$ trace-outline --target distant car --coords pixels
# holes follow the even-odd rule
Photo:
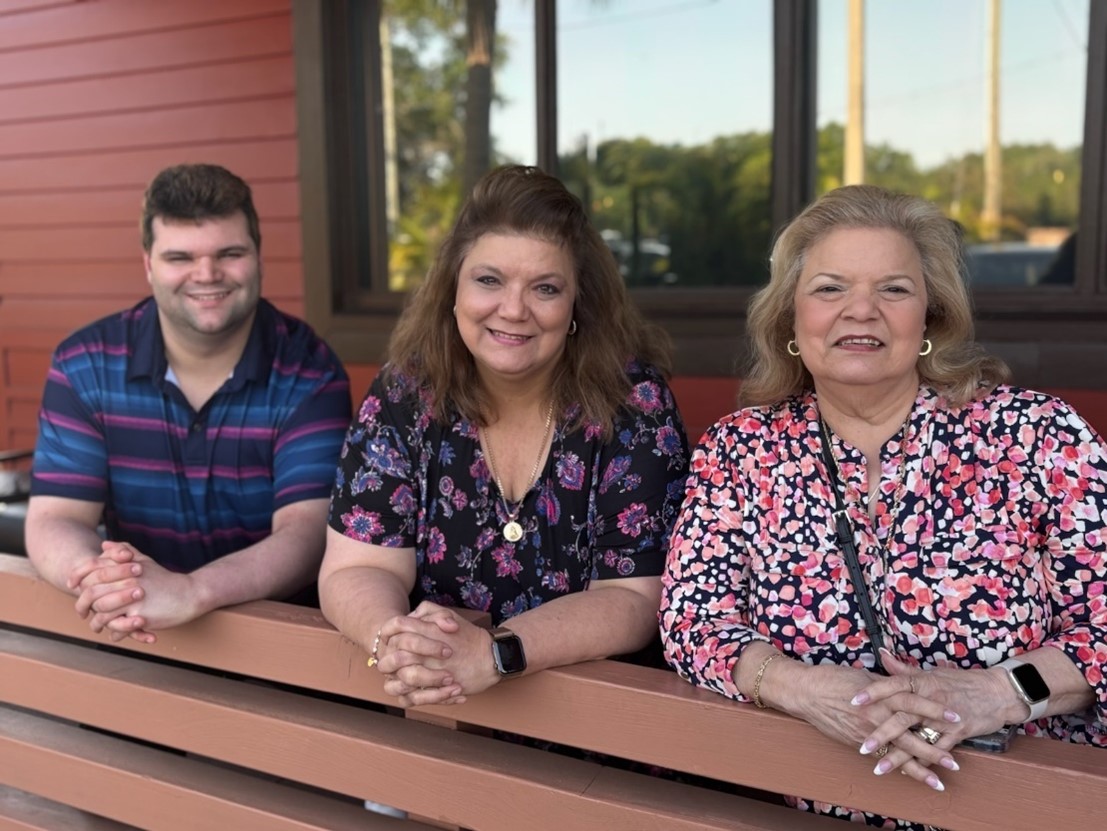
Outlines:
[[[1057,256],[1058,246],[1031,245],[1024,242],[1001,242],[969,245],[966,250],[966,261],[970,286],[1009,287],[1020,287],[1037,285]]]
[[[646,238],[639,240],[637,270],[634,269],[634,247],[632,242],[624,239],[620,233],[609,229],[601,230],[601,235],[615,256],[621,274],[629,287],[643,287],[670,286],[678,281],[678,275],[670,269],[670,246],[656,239]]]

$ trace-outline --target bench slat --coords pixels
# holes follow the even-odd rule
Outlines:
[[[0,785],[0,831],[140,831],[133,826],[122,824],[109,819],[90,814],[27,792]]]

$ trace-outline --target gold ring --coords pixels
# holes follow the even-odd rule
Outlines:
[[[886,744],[879,747],[875,752],[875,756],[879,759],[884,757],[888,753],[889,749],[888,745]]]
[[[914,731],[917,736],[931,745],[935,745],[940,739],[942,734],[938,731],[926,726],[920,726]]]

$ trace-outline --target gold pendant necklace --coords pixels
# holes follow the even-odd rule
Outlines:
[[[526,495],[537,480],[539,466],[546,453],[546,444],[549,438],[552,421],[553,401],[551,400],[547,410],[542,441],[529,478],[519,501],[511,508],[496,468],[491,446],[482,428],[478,430],[489,468],[499,492],[502,505],[507,518],[501,533],[508,542],[517,543],[523,536],[523,529],[518,519]]]

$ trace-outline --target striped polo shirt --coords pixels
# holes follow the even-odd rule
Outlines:
[[[169,569],[187,572],[269,536],[273,511],[300,500],[328,499],[351,410],[348,378],[337,356],[305,323],[260,300],[248,343],[231,377],[198,412],[167,375],[168,368],[155,301],[149,297],[131,309],[100,320],[68,337],[56,350],[46,382],[33,467],[32,494],[104,503],[104,521],[109,539],[128,542]]]

